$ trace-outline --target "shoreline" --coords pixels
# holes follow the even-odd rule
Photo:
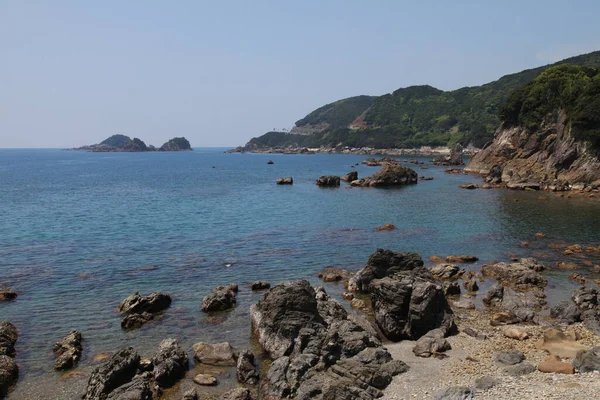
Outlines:
[[[225,153],[245,153],[268,154],[338,154],[369,155],[416,156],[444,156],[450,154],[451,148],[445,146],[433,147],[428,146],[415,149],[406,149],[390,148],[384,149],[364,147],[362,148],[355,148],[346,146],[311,148],[304,147],[300,148],[281,148],[273,147],[258,149],[252,149],[240,146],[236,148],[225,151]],[[481,149],[470,148],[463,151],[463,156],[471,156]]]

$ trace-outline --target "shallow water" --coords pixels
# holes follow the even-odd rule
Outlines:
[[[91,153],[55,150],[0,150],[0,285],[9,286],[20,294],[16,301],[0,303],[0,319],[13,322],[21,332],[16,357],[21,371],[20,383],[8,399],[54,398],[75,399],[85,386],[85,375],[69,376],[53,372],[52,344],[74,329],[83,331],[85,354],[78,370],[88,373],[94,355],[130,345],[149,357],[163,338],[176,336],[187,350],[197,341],[229,341],[240,348],[251,346],[248,307],[262,296],[249,290],[248,284],[256,279],[274,282],[305,277],[317,285],[316,272],[331,265],[357,270],[377,247],[419,252],[425,259],[432,255],[471,254],[481,258],[475,268],[488,260],[507,261],[511,257],[533,256],[550,265],[566,257],[548,246],[552,243],[600,245],[600,200],[581,197],[558,198],[555,194],[498,190],[459,190],[458,184],[481,180],[478,176],[444,174],[444,167],[411,165],[419,174],[436,178],[399,189],[348,188],[320,189],[313,182],[321,175],[350,173],[350,166],[367,157],[352,155],[301,155],[223,154],[222,149],[200,149],[182,153]],[[119,302],[133,292],[167,291],[175,301],[162,319],[135,331],[123,332],[115,309]],[[211,318],[200,311],[201,299],[215,286],[237,281],[241,288],[236,309]],[[565,278],[571,271],[554,270],[548,273],[550,303],[569,296],[575,286]],[[293,175],[294,186],[276,186],[275,179]],[[391,222],[398,228],[390,232],[375,232],[373,228]],[[377,168],[358,165],[359,177],[376,172]],[[568,258],[580,263],[583,276],[589,273],[580,256]],[[340,285],[327,285],[328,292],[340,293]],[[598,265],[598,255],[582,254]],[[546,232],[547,238],[535,239],[535,232]],[[520,247],[520,241],[529,241],[530,247]]]

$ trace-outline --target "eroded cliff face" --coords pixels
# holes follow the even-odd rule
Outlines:
[[[521,127],[506,128],[503,124],[496,132],[493,142],[471,158],[465,170],[486,175],[486,181],[497,184],[501,183],[512,189],[520,189],[529,188],[549,190],[566,190],[600,186],[600,160],[585,142],[577,141],[571,137],[565,113],[560,111],[555,118],[548,118],[537,131],[531,132]]]

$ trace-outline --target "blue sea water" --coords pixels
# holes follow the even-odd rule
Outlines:
[[[550,265],[565,258],[550,243],[600,245],[600,200],[583,197],[562,198],[550,193],[458,189],[459,184],[481,180],[478,176],[444,174],[444,167],[411,165],[420,175],[433,176],[434,180],[396,189],[352,188],[343,183],[340,188],[318,188],[315,179],[326,174],[344,175],[366,156],[350,155],[325,155],[225,154],[222,149],[199,148],[191,152],[161,153],[93,153],[44,149],[0,150],[0,286],[8,286],[20,294],[16,301],[0,303],[0,319],[14,322],[21,334],[16,351],[21,374],[18,386],[8,399],[52,398],[69,399],[79,396],[96,355],[131,345],[148,358],[163,338],[176,337],[187,350],[198,341],[229,341],[240,348],[252,346],[248,309],[262,294],[250,292],[249,283],[261,279],[272,283],[305,277],[318,285],[316,274],[325,267],[360,268],[376,248],[419,252],[425,259],[433,255],[472,254],[481,258],[475,268],[487,261],[508,261],[510,257],[533,256]],[[122,299],[134,292],[166,291],[173,296],[174,302],[163,318],[131,333],[122,331],[116,307]],[[53,372],[52,345],[74,328],[83,332],[85,352],[78,375]],[[240,284],[237,307],[232,312],[209,316],[200,311],[201,300],[215,286],[233,282]],[[565,298],[575,288],[562,271],[549,272],[551,298]],[[294,186],[276,186],[275,179],[293,175]],[[361,177],[378,170],[361,164],[355,167]],[[388,223],[396,225],[396,231],[375,232],[375,227]],[[329,285],[326,290],[339,295],[342,286]],[[582,266],[584,275],[590,274],[581,257],[574,260]],[[544,239],[534,237],[537,231],[548,234]],[[596,264],[600,263],[593,255],[583,255]],[[531,242],[529,247],[520,246],[521,241]]]

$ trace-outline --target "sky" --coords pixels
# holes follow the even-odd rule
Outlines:
[[[409,85],[428,84],[444,90],[483,84],[508,74],[600,49],[600,1],[509,0],[499,1],[306,0],[174,1],[131,0],[75,1],[57,0],[0,0],[0,148],[71,147],[97,143],[117,132],[159,146],[173,136],[186,136],[194,147],[215,146],[237,146],[272,129],[291,129],[296,121],[325,103],[360,94],[381,95]]]

